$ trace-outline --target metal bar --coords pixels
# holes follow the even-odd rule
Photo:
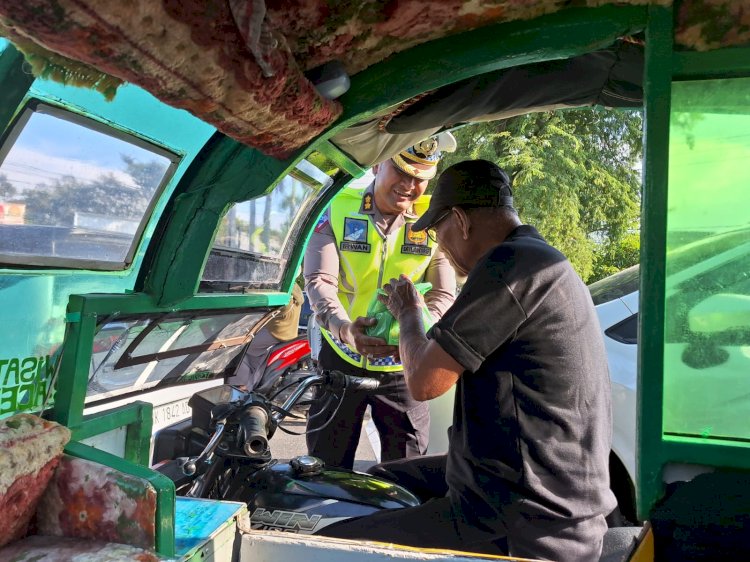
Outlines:
[[[329,159],[354,178],[361,178],[367,171],[364,169],[355,162],[345,153],[335,145],[328,141],[323,141],[315,145],[315,148]]]
[[[157,494],[155,520],[156,535],[155,540],[155,549],[161,556],[170,557],[175,556],[175,489],[174,482],[167,477],[157,472],[130,462],[108,453],[77,442],[69,442],[64,451],[71,456],[92,461],[125,473],[147,480],[155,489]]]
[[[677,80],[688,80],[714,78],[722,78],[750,76],[750,47],[743,47],[739,48],[728,48],[705,52],[685,51],[673,53],[673,77]]]
[[[153,421],[153,406],[149,403],[137,401],[116,408],[88,416],[77,426],[68,428],[72,430],[72,439],[78,441],[115,430],[122,427],[126,427],[125,459],[136,464],[146,466],[150,464],[149,454]]]
[[[69,301],[65,336],[62,347],[63,353],[55,390],[55,399],[52,411],[52,416],[54,420],[68,427],[78,427],[83,421],[83,413],[92,353],[92,344],[96,328],[96,315],[82,313],[83,301],[82,297],[72,296]]]
[[[640,318],[638,342],[637,423],[638,453],[636,457],[638,485],[637,504],[639,518],[646,519],[653,505],[663,492],[662,473],[663,452],[662,445],[665,294],[666,231],[667,223],[669,132],[671,97],[671,75],[673,24],[671,7],[649,7],[649,18],[646,35],[644,90],[644,169],[643,180],[639,310]]]
[[[136,421],[128,425],[126,431],[124,458],[138,465],[147,466],[151,464],[150,454],[153,424],[153,405],[149,403],[139,402],[138,417]]]
[[[323,212],[328,206],[333,197],[347,184],[352,180],[351,176],[345,175],[337,178],[324,197],[320,198],[310,212],[300,232],[300,234],[289,261],[290,266],[288,267],[283,281],[282,286],[291,288],[292,284],[295,282],[296,272],[302,264],[303,257],[314,228]]]
[[[82,312],[86,314],[125,316],[131,314],[171,312],[210,311],[214,310],[229,309],[233,311],[244,308],[257,308],[283,306],[288,303],[289,296],[286,292],[272,292],[229,295],[218,295],[206,294],[198,295],[170,306],[158,306],[150,296],[142,293],[122,294],[93,294],[82,297],[70,297],[82,299],[83,307]]]
[[[81,423],[76,426],[68,428],[72,431],[72,439],[78,441],[136,423],[141,419],[144,406],[151,405],[144,402],[137,401],[132,403],[115,408],[102,412],[86,416]]]

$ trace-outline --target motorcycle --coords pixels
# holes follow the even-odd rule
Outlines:
[[[340,469],[327,469],[319,458],[299,455],[286,464],[272,457],[269,442],[286,417],[293,416],[293,408],[311,388],[321,386],[330,399],[341,399],[348,389],[374,390],[379,384],[376,379],[349,376],[336,371],[324,371],[306,376],[290,384],[295,387],[281,406],[274,402],[274,396],[227,385],[206,389],[191,397],[192,418],[190,430],[182,434],[185,438],[174,442],[175,454],[171,460],[157,464],[154,468],[174,480],[178,495],[245,502],[251,516],[251,526],[255,529],[270,529],[303,534],[316,534],[329,525],[345,519],[367,515],[385,509],[395,509],[419,505],[419,500],[406,489],[393,483],[366,474]]]
[[[267,396],[274,396],[276,400],[285,401],[290,395],[295,383],[315,372],[315,363],[311,356],[311,350],[307,334],[302,334],[291,340],[279,343],[270,347],[261,362],[261,372],[256,384],[249,389]],[[312,398],[312,394],[309,390],[294,406],[295,412],[304,413],[306,407]]]

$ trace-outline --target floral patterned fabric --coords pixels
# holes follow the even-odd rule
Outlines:
[[[156,492],[149,482],[90,461],[67,456],[63,456],[53,478],[39,504],[37,511],[37,534],[75,537],[127,544],[144,548],[155,548],[155,526]]]
[[[31,414],[18,414],[0,421],[0,546],[18,539],[26,535],[28,526],[36,510],[39,500],[46,488],[70,435],[69,429]]]
[[[158,556],[152,552],[126,545],[59,537],[39,536],[32,536],[0,549],[0,559],[4,562],[151,562],[159,562],[167,560]]]
[[[687,48],[702,51],[734,46],[750,44],[750,0],[683,0],[677,13],[675,40],[677,45]]]
[[[321,98],[302,72],[334,59],[342,62],[351,75],[395,53],[437,38],[499,22],[530,19],[573,6],[594,7],[609,4],[671,4],[671,0],[461,0],[377,2],[373,0],[334,2],[330,0],[169,0],[0,0],[0,35],[6,35],[22,49],[37,73],[65,82],[95,87],[112,97],[120,79],[137,84],[172,106],[186,109],[231,137],[279,158],[287,156],[327,128],[341,113],[340,104]],[[675,38],[677,47],[704,50],[750,42],[750,0],[683,0],[679,8]]]

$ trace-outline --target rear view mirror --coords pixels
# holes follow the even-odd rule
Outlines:
[[[729,352],[721,346],[731,345],[737,335],[750,333],[750,296],[739,294],[717,294],[709,297],[700,302],[691,309],[688,314],[688,326],[690,333],[690,342],[683,352],[682,361],[691,368],[702,369],[720,366],[729,360]]]

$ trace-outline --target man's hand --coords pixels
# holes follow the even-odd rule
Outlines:
[[[373,326],[377,323],[375,318],[358,317],[354,322],[344,323],[339,330],[339,334],[343,342],[355,348],[357,352],[370,358],[382,358],[398,354],[398,347],[388,345],[384,339],[368,336],[365,332],[365,328]]]
[[[420,310],[423,305],[423,299],[410,279],[402,274],[399,279],[392,278],[389,283],[383,286],[386,295],[379,295],[378,298],[388,309],[398,321],[400,314],[411,309]]]

